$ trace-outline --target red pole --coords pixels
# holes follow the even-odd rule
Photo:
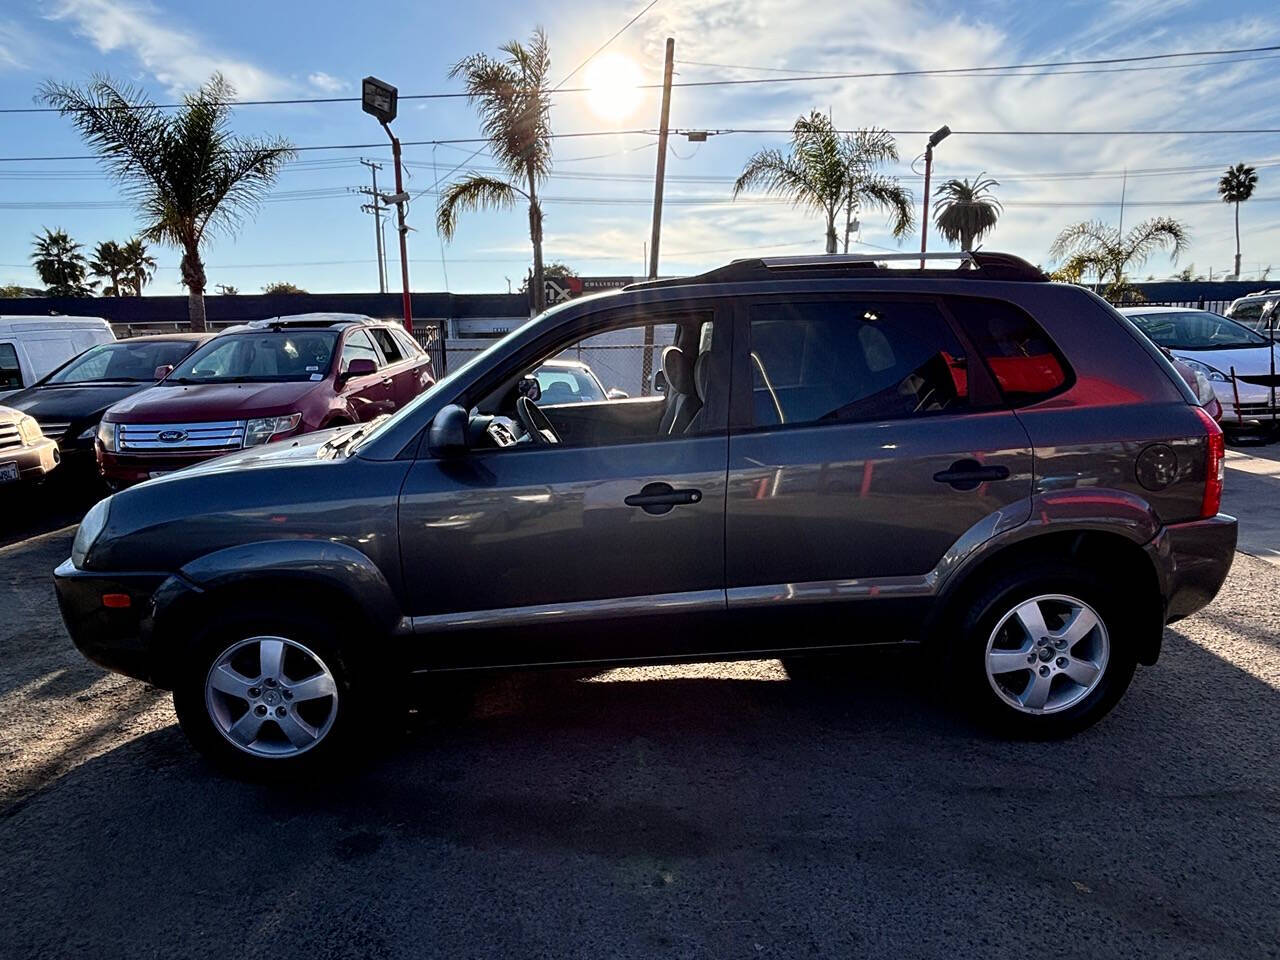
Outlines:
[[[921,252],[920,269],[924,269],[926,265],[924,254],[926,253],[927,241],[930,183],[933,144],[928,144],[926,148],[925,159],[924,193],[921,229]]]
[[[401,200],[397,205],[400,256],[401,264],[404,325],[409,334],[413,334],[412,308],[409,281],[407,251],[407,228],[405,222],[405,204]],[[392,134],[388,125],[383,124],[391,140],[394,160],[396,193],[401,196],[403,189],[400,141]]]

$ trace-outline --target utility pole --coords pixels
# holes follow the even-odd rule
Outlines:
[[[651,239],[649,250],[649,279],[657,279],[660,249],[660,237],[666,160],[668,145],[670,105],[674,62],[674,38],[666,39],[664,75],[661,104]],[[644,332],[644,349],[642,361],[642,395],[648,395],[651,388],[653,369],[653,341],[654,333],[652,325],[646,325]]]
[[[407,247],[407,236],[408,228],[405,221],[405,207],[409,198],[403,187],[402,178],[401,145],[399,139],[392,134],[389,125],[384,122],[383,126],[391,140],[394,164],[396,193],[393,198],[397,211],[397,217],[402,279],[402,297],[405,329],[412,335],[413,331],[412,307],[409,283]]]
[[[1125,199],[1127,188],[1127,167],[1123,170],[1122,187],[1122,192],[1120,200],[1118,232],[1122,237],[1123,234],[1123,219],[1124,215]]]
[[[363,211],[371,213],[374,218],[379,281],[379,293],[386,294],[385,250],[383,245],[382,224],[383,208],[377,186],[377,172],[382,169],[382,165],[373,161],[362,159],[358,162],[370,168],[372,179],[372,189],[361,188],[359,192],[372,198],[372,202],[361,207]]]

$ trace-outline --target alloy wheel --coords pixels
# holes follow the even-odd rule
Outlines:
[[[1007,704],[1020,712],[1039,715],[1055,713],[1076,705],[1096,689],[1106,671],[1110,653],[1110,638],[1103,620],[1091,606],[1078,598],[1059,594],[1045,594],[1021,601],[998,621],[988,640],[985,655],[986,675],[993,690]]]
[[[215,727],[236,748],[251,755],[275,758],[294,757],[317,746],[331,730],[338,710],[338,687],[332,672],[316,653],[296,641],[276,636],[254,636],[231,645],[216,658],[205,680],[205,706]]]

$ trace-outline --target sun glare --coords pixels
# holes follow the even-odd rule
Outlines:
[[[618,53],[605,53],[591,62],[584,73],[585,86],[590,88],[587,98],[592,111],[601,119],[619,121],[628,118],[639,107],[645,92],[637,87],[644,82],[639,66],[628,56]]]

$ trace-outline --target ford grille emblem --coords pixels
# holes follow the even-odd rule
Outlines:
[[[180,430],[167,430],[159,432],[156,439],[164,443],[180,443],[188,438],[188,432]]]

